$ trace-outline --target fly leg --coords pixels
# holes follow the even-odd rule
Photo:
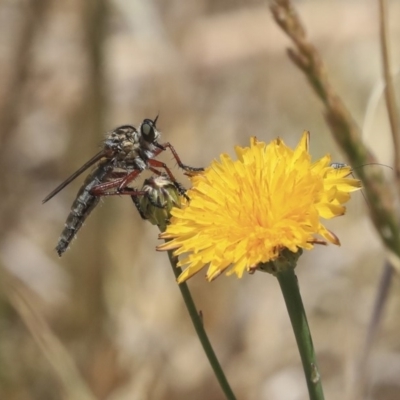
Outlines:
[[[130,182],[137,178],[139,174],[144,170],[138,168],[126,173],[115,173],[114,175],[120,176],[121,174],[125,175],[121,178],[116,179],[109,182],[106,182],[96,186],[92,189],[91,194],[98,196],[105,196],[114,195],[129,194],[129,190],[128,186]],[[153,170],[150,166],[149,169],[156,173],[158,176],[162,173],[157,170]],[[111,192],[108,190],[115,189],[115,191]],[[109,175],[113,177],[113,174]],[[150,159],[149,161],[154,161]],[[125,191],[126,188],[128,191]]]
[[[138,190],[134,188],[128,187],[127,187],[118,191],[110,192],[108,192],[102,195],[112,196],[121,195],[127,195],[131,196],[136,206],[136,203],[134,199],[135,198],[136,199],[142,196],[147,196],[150,203],[154,206],[158,208],[164,208],[164,205],[156,201],[150,197],[146,191],[142,190]]]
[[[154,206],[159,208],[163,208],[164,206],[155,201],[150,197],[146,191],[140,191],[136,189],[127,187],[120,189],[119,188],[126,180],[127,175],[122,178],[118,178],[113,181],[100,184],[94,187],[91,192],[95,196],[102,196],[125,195],[130,195],[132,200],[138,211],[142,219],[147,219],[142,210],[140,204],[139,197],[143,196],[147,196],[150,203]],[[158,174],[162,174],[159,171],[155,170]],[[108,191],[111,189],[117,189],[114,191]]]
[[[152,206],[163,209],[165,206],[156,201],[150,196],[148,192],[144,191],[140,191],[136,189],[130,188],[125,188],[120,194],[126,195],[130,195],[133,202],[142,219],[146,220],[149,218],[143,213],[141,204],[139,198],[143,196],[147,197],[147,199]]]
[[[108,179],[113,178],[117,178],[109,182],[105,182],[98,185],[92,188],[91,194],[95,196],[129,195],[130,195],[132,200],[136,207],[140,215],[143,219],[147,219],[142,211],[140,206],[139,197],[148,195],[147,191],[140,191],[136,189],[128,187],[126,186],[140,174],[141,170],[135,170],[130,173],[120,172],[114,172],[108,175]],[[151,196],[147,196],[149,201],[154,207],[163,208],[164,206],[151,198]],[[162,173],[156,169],[150,168],[152,171],[158,175],[161,175]],[[110,191],[111,189],[115,189],[114,191]]]
[[[179,167],[188,172],[199,172],[204,171],[204,168],[199,168],[188,166],[182,163],[182,162],[174,147],[168,142],[162,144],[156,143],[155,145],[160,149],[165,150],[169,148]]]
[[[201,172],[205,169],[192,167],[183,164],[175,149],[169,142],[163,144],[155,143],[154,144],[157,148],[153,153],[151,158],[147,160],[147,168],[158,175],[162,173],[155,168],[160,168],[164,169],[171,181],[175,186],[180,194],[189,200],[188,196],[185,194],[186,190],[176,179],[166,164],[153,158],[155,157],[168,148],[170,149],[179,167],[186,171],[190,175],[194,172]],[[97,196],[105,196],[119,194],[130,194],[124,191],[128,184],[138,177],[138,176],[143,170],[138,168],[133,170],[122,177],[109,182],[105,182],[92,188],[91,194]]]
[[[91,194],[97,196],[127,195],[132,195],[132,190],[136,190],[126,186],[135,179],[142,171],[138,169],[132,171],[121,178],[118,178],[109,182],[105,182],[100,184],[96,186],[91,189]],[[184,196],[188,200],[190,200],[186,194],[186,190],[183,185],[178,182],[166,164],[158,160],[150,159],[148,161],[148,169],[154,173],[159,176],[163,173],[156,168],[161,168],[165,170],[171,181],[177,189],[180,195]],[[125,173],[114,173],[110,176],[119,176]],[[159,208],[161,205],[154,203],[156,204],[151,203]],[[113,189],[116,190],[109,191]]]
[[[173,184],[174,184],[178,191],[180,195],[185,197],[188,200],[190,200],[188,196],[186,194],[186,190],[183,186],[183,185],[178,182],[166,164],[158,160],[153,159],[149,159],[148,161],[149,169],[153,172],[159,175],[162,173],[155,168],[160,168],[164,169]]]
[[[109,176],[114,177],[123,175],[123,177],[107,182],[102,183],[96,186],[91,189],[91,194],[95,196],[105,196],[121,194],[128,194],[126,193],[122,193],[124,188],[139,175],[143,171],[136,169],[128,173],[120,172],[122,173],[113,173]],[[113,189],[116,191],[109,191]]]

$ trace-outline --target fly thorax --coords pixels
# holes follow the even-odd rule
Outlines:
[[[140,157],[140,148],[139,143],[125,142],[127,143],[124,143],[122,154],[123,152],[123,157],[128,164],[132,164],[137,157]]]
[[[114,130],[107,133],[106,138],[104,144],[104,148],[113,152],[117,154],[121,152],[126,154],[130,152],[132,146],[139,143],[139,136],[137,130],[132,126],[128,125],[124,125],[119,127]]]

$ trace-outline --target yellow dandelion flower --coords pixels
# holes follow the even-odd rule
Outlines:
[[[285,249],[295,254],[300,249],[312,249],[315,243],[326,243],[316,238],[317,233],[329,242],[340,245],[338,238],[321,224],[320,218],[329,219],[346,213],[343,204],[350,199],[350,192],[361,188],[360,180],[346,178],[352,170],[348,167],[337,169],[331,167],[331,159],[327,155],[313,164],[308,151],[309,133],[305,131],[300,142],[295,150],[290,149],[279,137],[268,145],[251,137],[250,147],[235,147],[238,160],[232,160],[227,154],[222,154],[219,161],[215,161],[201,174],[191,177],[193,187],[187,193],[191,200],[181,208],[173,208],[171,223],[160,237],[170,241],[158,246],[158,250],[174,250],[174,255],[188,254],[179,261],[179,266],[187,266],[177,281],[183,282],[201,270],[205,266],[209,265],[206,277],[210,282],[231,266],[226,275],[236,274],[240,278],[245,271],[253,271],[259,264],[276,260]]]

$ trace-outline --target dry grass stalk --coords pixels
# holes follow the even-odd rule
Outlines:
[[[10,303],[16,311],[45,357],[49,362],[62,384],[66,399],[96,400],[96,398],[82,377],[74,361],[68,351],[53,332],[48,324],[35,305],[35,297],[27,287],[4,268],[1,266],[1,271],[2,289],[7,296]]]

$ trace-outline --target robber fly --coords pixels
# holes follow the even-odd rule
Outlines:
[[[107,133],[104,141],[102,150],[57,187],[44,199],[43,203],[47,202],[92,165],[97,163],[96,168],[89,175],[80,189],[74,202],[64,228],[59,239],[56,249],[59,256],[63,254],[90,213],[98,203],[101,196],[128,194],[134,197],[140,196],[140,192],[133,190],[127,186],[144,170],[148,169],[156,175],[162,175],[160,169],[164,171],[181,195],[185,196],[185,189],[175,178],[166,164],[154,158],[169,147],[179,167],[188,172],[202,171],[202,168],[194,168],[183,164],[175,150],[170,143],[159,144],[160,132],[156,129],[157,116],[154,121],[150,119],[145,119],[138,128],[130,125],[123,125]]]

